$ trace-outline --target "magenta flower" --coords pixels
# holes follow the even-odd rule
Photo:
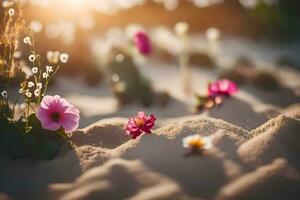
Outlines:
[[[138,113],[138,115],[133,118],[129,118],[129,120],[126,127],[126,134],[128,135],[132,135],[132,139],[134,139],[141,135],[144,132],[150,134],[153,127],[155,123],[156,119],[157,118],[153,115],[150,115],[148,116],[143,112],[142,111]]]
[[[66,132],[71,132],[78,128],[80,116],[79,115],[79,110],[72,105],[63,98],[57,95],[53,96],[47,96],[43,97],[41,104],[36,114],[37,117],[41,123],[42,127],[45,129],[52,130],[50,131],[55,131],[63,127]]]
[[[138,32],[134,35],[134,42],[137,49],[138,49],[139,53],[145,56],[150,54],[152,50],[151,43],[149,37],[145,32],[140,31]]]
[[[233,82],[229,80],[225,79],[222,79],[210,84],[209,83],[208,92],[209,97],[215,97],[221,95],[225,96],[229,96],[237,92],[238,90],[238,89],[237,85]]]

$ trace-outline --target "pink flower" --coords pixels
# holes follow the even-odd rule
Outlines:
[[[53,96],[47,96],[43,97],[41,104],[36,114],[37,117],[40,121],[43,128],[48,130],[55,131],[63,127],[66,132],[73,132],[77,127],[78,129],[80,116],[79,115],[79,110],[72,105],[63,98],[57,95]]]
[[[137,49],[138,49],[140,54],[145,55],[145,56],[150,54],[152,50],[151,43],[149,37],[145,32],[140,31],[138,32],[134,35],[134,42]]]
[[[238,89],[237,85],[233,82],[229,80],[225,79],[222,79],[210,84],[208,88],[208,93],[209,97],[215,97],[219,95],[229,96],[237,92],[238,90]]]
[[[132,135],[132,139],[134,139],[141,135],[144,132],[150,134],[153,127],[155,123],[156,119],[157,118],[153,115],[150,115],[148,116],[143,112],[142,111],[138,113],[138,115],[133,118],[129,118],[126,129],[126,134],[131,135]]]

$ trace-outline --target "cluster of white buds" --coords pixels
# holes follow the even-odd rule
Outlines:
[[[47,54],[47,58],[48,62],[53,64],[57,64],[59,61],[60,52],[58,51],[48,51]]]
[[[56,64],[60,61],[62,63],[67,63],[69,58],[69,55],[65,53],[61,53],[61,55],[59,51],[48,51],[47,54],[47,59],[49,63]]]

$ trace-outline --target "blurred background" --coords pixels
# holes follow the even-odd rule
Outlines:
[[[39,50],[45,51],[53,49],[70,53],[70,67],[65,67],[59,73],[73,75],[85,73],[88,77],[89,84],[96,84],[101,81],[101,72],[95,73],[100,70],[97,66],[101,61],[90,57],[98,54],[105,47],[96,47],[104,44],[100,42],[103,38],[112,37],[116,40],[119,31],[127,27],[132,24],[138,24],[149,30],[163,26],[170,29],[179,21],[184,21],[188,23],[192,34],[204,34],[208,28],[213,27],[219,29],[223,36],[243,38],[254,40],[261,40],[265,43],[270,43],[283,44],[289,43],[293,44],[298,41],[300,30],[300,2],[296,0],[63,0],[28,0],[23,2],[25,3],[25,16],[27,20],[32,26],[36,33],[36,38]]]

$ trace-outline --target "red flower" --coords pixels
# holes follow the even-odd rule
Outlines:
[[[144,112],[140,111],[135,117],[131,118],[130,117],[126,127],[126,134],[128,135],[132,135],[132,139],[134,139],[141,135],[144,132],[150,134],[151,132],[151,130],[154,126],[156,119],[157,118],[153,115],[146,115]]]
[[[136,33],[135,33],[134,37],[134,41],[135,45],[139,52],[141,54],[145,56],[150,54],[152,50],[151,43],[149,37],[145,32],[140,31]]]

